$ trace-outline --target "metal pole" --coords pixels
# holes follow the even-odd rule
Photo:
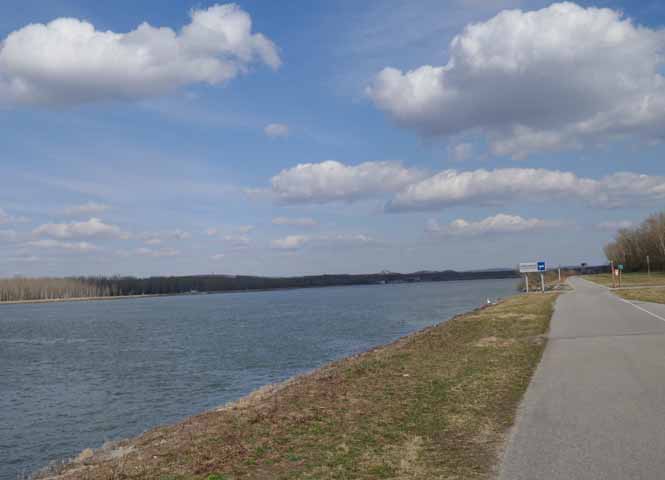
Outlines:
[[[650,258],[648,254],[646,257],[647,265],[648,275],[650,278]]]
[[[529,289],[528,274],[525,274],[525,281],[526,293],[529,293]]]
[[[615,275],[614,264],[612,260],[611,262],[611,270],[612,284],[612,288],[614,288],[616,287],[615,282]]]
[[[543,273],[540,274],[541,280],[541,285],[542,293],[545,293],[545,290],[544,277]]]
[[[558,283],[561,284],[561,269],[562,268],[558,267]]]

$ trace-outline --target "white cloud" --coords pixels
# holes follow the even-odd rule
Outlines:
[[[168,27],[156,28],[144,22],[128,34],[97,30],[91,23],[73,18],[59,18],[47,24],[31,24],[11,33],[0,44],[0,103],[66,105],[103,100],[131,100],[167,93],[185,85],[200,83],[219,85],[248,70],[252,63],[260,61],[274,68],[280,67],[280,59],[275,45],[263,34],[252,34],[251,16],[234,4],[210,6],[207,10],[191,10],[191,22],[177,32]]]
[[[9,257],[4,257],[0,258],[0,262],[5,263],[35,263],[42,260],[38,257],[25,252],[20,252],[17,256]]]
[[[558,3],[537,11],[506,10],[487,21],[468,25],[449,45],[449,62],[444,66],[425,65],[407,72],[387,67],[377,75],[366,91],[377,107],[385,111],[400,125],[428,136],[445,136],[465,132],[478,132],[488,137],[493,153],[521,158],[533,152],[573,147],[589,142],[604,142],[618,135],[637,134],[649,139],[665,139],[665,88],[664,65],[665,31],[637,26],[619,12],[604,8],[584,8],[572,3]]]
[[[184,240],[188,240],[192,237],[190,233],[179,229],[174,230],[158,232],[145,232],[137,236],[147,245],[159,245],[168,240],[176,240],[180,241]]]
[[[216,227],[207,228],[203,233],[211,237],[227,234],[225,236],[231,237],[236,236],[245,236],[253,231],[256,228],[252,225],[242,225],[238,226]]]
[[[345,248],[367,246],[380,245],[380,242],[366,235],[360,234],[338,234],[334,235],[319,235],[315,236],[303,235],[290,235],[284,238],[276,239],[271,242],[271,247],[275,249],[286,250],[296,250],[307,246],[337,248]]]
[[[10,222],[10,218],[11,218],[1,207],[0,210],[0,224],[5,224]]]
[[[353,166],[348,165],[335,161],[325,161],[320,163],[300,164],[292,168],[284,170],[271,179],[272,190],[277,199],[286,203],[325,203],[339,201],[352,201],[373,196],[379,194],[398,191],[407,185],[423,177],[423,172],[406,168],[395,162],[368,162]]]
[[[473,153],[473,145],[469,143],[460,143],[450,148],[450,155],[453,161],[460,162],[466,161],[472,157]]]
[[[431,219],[425,227],[427,232],[445,236],[474,236],[494,234],[525,232],[560,226],[560,222],[548,221],[536,218],[531,218],[527,219],[520,216],[504,214],[498,214],[479,221],[468,221],[464,219],[457,219],[446,225],[441,225],[435,220]]]
[[[615,173],[599,179],[582,178],[571,172],[541,169],[506,168],[491,170],[482,169],[470,171],[445,170],[422,181],[409,186],[395,196],[386,206],[387,211],[395,212],[402,211],[433,210],[455,205],[498,205],[521,199],[532,201],[542,201],[556,199],[577,199],[597,207],[613,208],[641,204],[665,199],[665,177],[643,175],[626,172]]]
[[[87,215],[92,215],[102,213],[110,209],[110,206],[103,204],[92,202],[87,202],[87,203],[75,206],[72,206],[64,209],[63,213],[68,216]]]
[[[225,257],[225,255],[223,254],[216,254],[211,256],[211,260],[215,261],[219,261],[224,259]]]
[[[154,249],[145,247],[141,247],[134,250],[120,250],[116,252],[118,256],[119,255],[124,257],[137,256],[158,258],[169,257],[174,257],[179,255],[181,253],[177,250],[172,248],[168,248]]]
[[[317,221],[309,217],[299,218],[280,217],[276,217],[271,220],[273,225],[285,226],[304,227],[314,227],[318,225]]]
[[[264,128],[264,132],[267,136],[272,138],[285,137],[289,135],[289,126],[285,124],[275,123],[271,123]]]
[[[33,235],[38,236],[47,236],[61,239],[65,239],[85,237],[98,237],[128,239],[129,235],[116,226],[104,223],[99,218],[92,218],[87,221],[55,224],[54,223],[42,225],[33,230]]]
[[[231,234],[222,236],[222,240],[232,248],[240,249],[241,248],[246,248],[250,245],[251,241],[247,235],[243,234]]]
[[[311,241],[311,237],[306,236],[302,235],[291,235],[283,238],[276,239],[271,242],[271,246],[276,249],[290,250],[299,248]]]
[[[29,246],[37,248],[50,249],[56,249],[80,252],[84,253],[99,250],[99,248],[93,244],[84,241],[78,242],[69,242],[51,239],[43,239],[45,240],[40,240],[28,242]]]
[[[607,221],[601,222],[595,225],[596,229],[606,231],[617,231],[621,229],[630,228],[634,226],[634,222],[627,220],[623,220],[619,221]]]

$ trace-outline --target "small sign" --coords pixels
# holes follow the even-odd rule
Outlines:
[[[619,271],[620,273],[619,269],[615,269],[614,273],[615,271],[615,276],[619,276]]]
[[[618,267],[619,270],[624,270],[624,266],[623,264],[619,264]]]
[[[530,273],[545,272],[545,261],[539,261],[537,262],[524,262],[519,264],[519,269],[520,273]]]

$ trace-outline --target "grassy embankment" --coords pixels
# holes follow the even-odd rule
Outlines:
[[[661,272],[653,272],[649,275],[641,272],[623,274],[621,287],[614,290],[615,294],[625,299],[630,300],[660,303],[665,303],[665,273]],[[611,274],[606,274],[588,275],[583,278],[605,286],[612,287],[612,281]]]
[[[622,287],[649,286],[665,286],[665,272],[652,272],[649,276],[647,273],[639,272],[633,272],[631,273],[626,273],[622,275]],[[604,274],[586,275],[582,277],[586,279],[604,286],[611,287],[612,285],[612,277],[610,273],[602,273]]]
[[[275,387],[263,389],[232,405],[190,418],[177,425],[157,428],[136,439],[123,441],[93,454],[89,451],[61,471],[59,479],[150,479],[173,480],[217,479],[433,479],[437,478],[480,479],[491,478],[508,429],[513,423],[516,409],[542,354],[556,294],[514,296],[494,306],[474,311],[358,356],[344,359]]]

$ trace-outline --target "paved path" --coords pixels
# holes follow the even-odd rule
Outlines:
[[[607,289],[574,277],[571,281],[576,291],[564,294],[558,299],[550,330],[550,338],[541,363],[525,396],[498,475],[501,480],[579,479],[628,480],[665,479],[665,305],[637,302],[627,302],[611,294]]]

